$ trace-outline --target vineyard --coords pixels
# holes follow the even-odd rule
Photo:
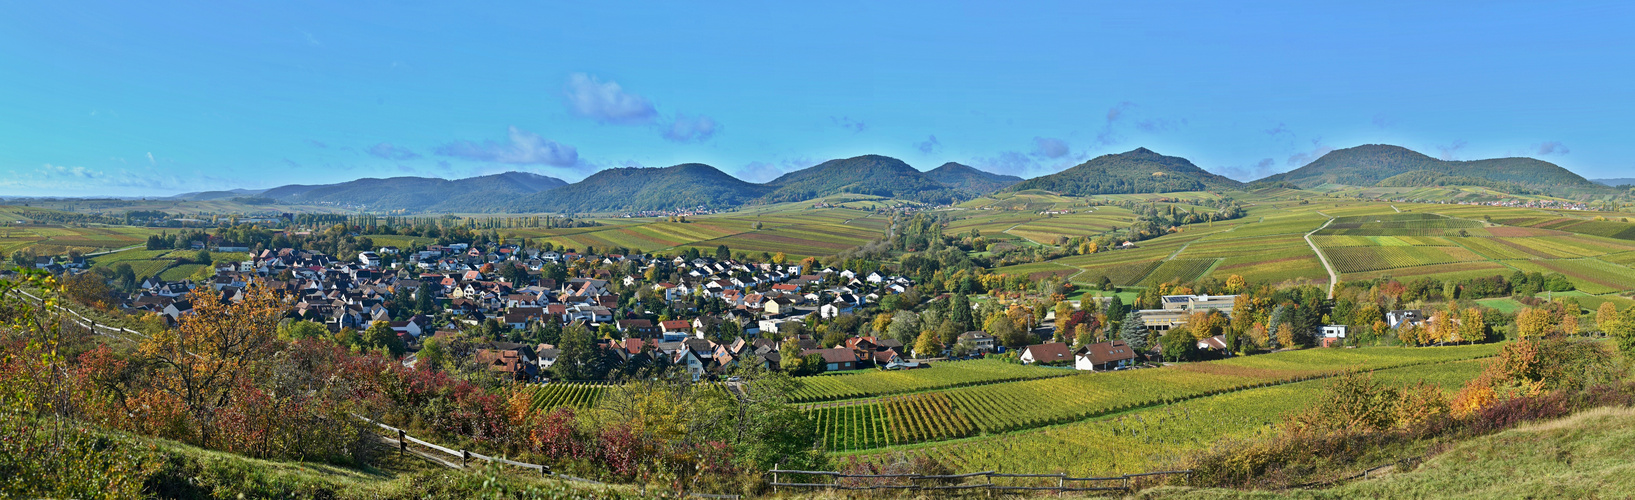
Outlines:
[[[911,446],[904,449],[868,451],[854,457],[865,462],[890,462],[913,456],[931,456],[959,471],[993,470],[1004,473],[1064,473],[1075,476],[1102,476],[1161,469],[1174,457],[1208,447],[1224,439],[1248,438],[1265,432],[1284,415],[1310,405],[1330,383],[1323,379],[1234,392],[1067,425],[958,442]],[[1481,361],[1455,361],[1375,371],[1374,379],[1395,384],[1408,384],[1425,381],[1450,393],[1481,372]]]
[[[804,403],[880,396],[927,390],[989,383],[1072,375],[1072,371],[1014,364],[994,359],[937,363],[929,368],[893,371],[871,371],[849,374],[840,374],[803,378],[801,387],[793,393],[792,402]]]
[[[832,451],[847,451],[1013,431],[1069,422],[1155,405],[1328,376],[1347,370],[1371,370],[1490,356],[1496,349],[1492,344],[1420,349],[1379,348],[1359,349],[1313,349],[1190,364],[1177,367],[1079,375],[965,387],[849,405],[814,408],[808,411],[825,437],[825,446]]]
[[[1142,284],[1146,286],[1154,286],[1174,280],[1183,283],[1195,280],[1217,263],[1217,259],[1178,259],[1164,262],[1143,280]]]
[[[1482,260],[1477,254],[1463,247],[1393,246],[1353,246],[1328,248],[1324,250],[1336,270],[1342,273],[1348,273],[1426,265]]]
[[[535,388],[530,410],[541,411],[547,411],[559,407],[570,407],[576,409],[584,409],[594,407],[609,385],[603,384],[575,382],[553,383],[539,385]]]

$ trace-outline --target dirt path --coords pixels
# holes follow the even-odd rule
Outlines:
[[[1330,218],[1324,225],[1306,234],[1304,238],[1319,258],[1329,276],[1328,294],[1328,299],[1334,299],[1334,288],[1338,280],[1338,275],[1326,256],[1312,240],[1312,235],[1328,226],[1334,219]]]

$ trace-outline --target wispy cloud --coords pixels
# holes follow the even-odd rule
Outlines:
[[[1050,159],[1060,158],[1069,154],[1070,149],[1067,143],[1062,139],[1046,137],[1035,137],[1032,155]]]
[[[1452,144],[1446,145],[1440,145],[1436,146],[1441,160],[1447,161],[1458,160],[1458,153],[1465,148],[1468,143],[1463,140],[1455,140]]]
[[[313,147],[322,149],[326,149],[330,146],[327,143],[311,139],[307,139],[305,142],[309,145]]]
[[[1310,163],[1334,150],[1334,148],[1322,144],[1321,138],[1311,140],[1312,147],[1310,150],[1291,154],[1286,161],[1286,165],[1294,167],[1299,167]]]
[[[44,177],[49,178],[66,178],[89,179],[96,179],[104,176],[101,172],[81,166],[76,166],[70,167],[46,163],[39,170]]]
[[[1177,129],[1188,124],[1187,119],[1183,118],[1176,119],[1160,118],[1144,119],[1136,122],[1136,128],[1144,132],[1151,134],[1155,134],[1162,133]]]
[[[1536,155],[1542,156],[1555,155],[1565,155],[1571,152],[1563,143],[1556,141],[1546,141],[1536,146]]]
[[[1373,125],[1379,128],[1390,128],[1394,127],[1396,122],[1394,118],[1388,115],[1382,114],[1375,114],[1371,120]]]
[[[1263,130],[1264,133],[1275,138],[1278,137],[1287,136],[1291,138],[1294,137],[1294,133],[1287,127],[1285,123],[1280,122],[1276,126]]]
[[[311,33],[303,30],[297,30],[302,36],[305,41],[311,46],[320,46],[324,45]]]
[[[836,117],[831,116],[831,122],[841,128],[851,130],[855,133],[860,133],[867,129],[867,123],[859,120],[854,120],[847,116]]]
[[[1128,101],[1122,101],[1112,107],[1107,111],[1102,129],[1098,132],[1096,137],[1097,143],[1103,146],[1107,146],[1116,145],[1123,140],[1114,132],[1114,125],[1123,120],[1128,112],[1135,107],[1135,103]]]
[[[678,113],[673,121],[664,127],[662,135],[665,139],[676,142],[702,142],[707,140],[719,131],[721,127],[716,121],[706,116],[701,115],[692,117]]]
[[[156,160],[154,156],[151,152],[147,152],[146,155],[147,159],[150,161],[150,165],[157,165]]]
[[[934,135],[930,135],[926,140],[914,143],[914,147],[924,154],[931,154],[936,152],[940,148],[941,144],[939,140]]]
[[[566,85],[565,100],[570,111],[579,116],[589,118],[603,123],[625,125],[640,125],[652,123],[659,115],[652,101],[644,97],[624,90],[618,83],[611,81],[604,82],[592,75],[581,73],[575,73],[570,76]]]
[[[815,162],[806,158],[794,158],[774,162],[756,161],[748,163],[731,173],[736,177],[749,182],[762,183],[770,181],[788,172],[798,170],[812,166]]]
[[[367,154],[381,158],[391,160],[400,161],[412,159],[420,157],[420,155],[406,148],[395,146],[387,142],[383,142],[374,145],[366,149]]]
[[[508,140],[504,142],[488,140],[479,143],[470,141],[457,141],[442,145],[434,149],[434,153],[438,155],[492,163],[545,165],[563,167],[574,166],[580,163],[576,148],[544,138],[534,133],[511,126],[508,130]]]
[[[1250,166],[1224,166],[1211,169],[1216,173],[1237,180],[1246,182],[1260,179],[1281,172],[1276,168],[1277,162],[1272,158],[1265,158]]]

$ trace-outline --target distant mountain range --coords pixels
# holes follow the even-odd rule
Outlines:
[[[1186,191],[1218,191],[1241,188],[1244,183],[1200,169],[1184,158],[1161,155],[1145,148],[1139,148],[1125,153],[1104,155],[1057,173],[1023,181],[1008,187],[1009,192],[1036,189],[1078,196],[1102,194],[1159,193]]]
[[[1561,195],[1574,191],[1605,191],[1605,188],[1555,164],[1531,158],[1505,158],[1462,161],[1440,160],[1399,146],[1387,145],[1365,145],[1333,151],[1298,169],[1261,179],[1255,183],[1289,183],[1301,188],[1310,188],[1327,185],[1398,187],[1419,187],[1449,185],[1472,185],[1488,187],[1508,192],[1528,190]]]
[[[398,211],[425,213],[627,212],[701,206],[715,208],[809,200],[836,194],[855,193],[933,203],[951,203],[998,191],[1041,190],[1075,196],[1193,191],[1225,191],[1246,189],[1245,184],[1198,168],[1188,160],[1139,148],[1124,153],[1103,155],[1057,173],[1029,179],[992,173],[951,161],[924,173],[897,159],[875,154],[827,161],[805,169],[790,172],[764,184],[749,183],[708,165],[692,163],[660,168],[613,168],[600,171],[576,183],[532,173],[512,172],[454,180],[418,177],[368,178],[328,185],[287,185],[265,190],[240,189],[181,194],[171,199],[199,201],[245,197],[271,198],[290,204],[324,204],[355,207],[377,212]],[[1593,182],[1549,162],[1528,158],[1452,161],[1439,160],[1398,146],[1366,145],[1333,151],[1301,168],[1255,181],[1254,185],[1286,184],[1301,188],[1335,185],[1374,187],[1483,186],[1506,192],[1615,193],[1605,185],[1635,183],[1635,179],[1604,179]]]
[[[265,190],[258,196],[276,199],[284,203],[329,204],[349,206],[365,206],[378,211],[404,210],[414,212],[458,212],[491,206],[500,199],[509,199],[569,185],[561,179],[518,171],[454,180],[418,177],[367,178],[331,185],[288,185]]]
[[[265,190],[234,189],[225,191],[215,191],[195,192],[178,194],[165,199],[196,201],[205,201],[258,195]]]
[[[1613,178],[1611,179],[1593,179],[1592,182],[1593,182],[1609,186],[1635,185],[1635,178]]]

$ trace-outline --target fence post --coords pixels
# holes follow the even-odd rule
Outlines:
[[[400,444],[399,448],[400,454],[406,454],[408,447],[406,431],[402,429],[397,429],[397,436]]]
[[[1057,496],[1060,497],[1064,494],[1065,490],[1065,485],[1066,473],[1060,475],[1058,485]]]
[[[469,452],[463,449],[460,451],[461,455],[461,463],[462,467],[467,467],[470,456]]]
[[[777,493],[778,473],[775,471],[779,470],[781,464],[775,464],[772,473],[772,488],[775,495]]]

